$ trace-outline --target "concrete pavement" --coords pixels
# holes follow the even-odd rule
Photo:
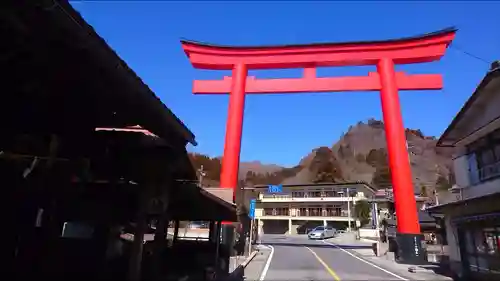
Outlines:
[[[274,247],[274,254],[270,262],[269,268],[265,275],[264,280],[312,280],[316,281],[323,280],[407,280],[407,279],[376,266],[368,264],[360,258],[350,255],[340,248],[327,244],[322,241],[312,241],[303,236],[267,235],[262,236],[262,243]]]
[[[365,263],[384,271],[388,272],[395,277],[400,280],[452,280],[452,278],[442,275],[438,266],[432,264],[416,267],[418,272],[412,273],[408,270],[411,265],[399,264],[394,261],[394,253],[387,253],[377,257],[374,253],[371,247],[372,242],[355,241],[351,237],[340,235],[337,237],[323,241],[323,243],[334,247],[357,259],[361,260]]]
[[[315,245],[321,245],[314,241],[310,242],[306,239],[293,237],[268,235],[261,238],[263,243],[274,247],[274,254],[270,263],[269,269],[266,274],[264,280],[322,280],[332,280],[332,277],[322,264],[317,260],[311,251],[312,249],[316,250]]]
[[[267,280],[271,281],[280,280],[307,280],[314,281],[333,280],[337,281],[342,280],[451,280],[431,271],[414,273],[408,272],[408,265],[402,265],[381,257],[375,257],[371,247],[371,243],[351,241],[344,241],[338,238],[321,241],[309,241],[306,236],[274,235],[262,235],[262,244],[273,247],[267,265],[262,266],[263,257],[259,265],[250,263],[248,269],[253,267],[254,275],[245,273],[247,281],[257,280],[262,281]]]

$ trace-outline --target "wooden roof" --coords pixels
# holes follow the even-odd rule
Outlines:
[[[38,0],[20,0],[11,5],[5,5],[2,21],[5,25],[2,41],[3,46],[0,67],[4,70],[0,117],[2,121],[2,130],[61,133],[74,134],[81,131],[91,131],[97,127],[124,127],[138,125],[167,140],[178,139],[178,143],[189,142],[196,145],[195,136],[155,95],[151,90],[109,46],[68,2],[63,0],[46,1]]]
[[[189,221],[237,221],[236,205],[221,198],[201,188],[194,183],[183,182],[176,191],[179,192],[175,194],[170,207],[172,211],[173,220],[174,219]]]

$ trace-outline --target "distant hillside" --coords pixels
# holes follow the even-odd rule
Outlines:
[[[295,184],[318,182],[329,182],[362,181],[372,184],[378,188],[390,187],[390,173],[388,169],[384,125],[382,121],[372,119],[367,122],[361,122],[349,128],[347,132],[335,143],[330,147],[321,147],[313,149],[310,154],[304,156],[296,166],[291,168],[285,168],[274,165],[263,165],[259,162],[240,163],[240,180],[248,184],[276,184],[280,183]],[[438,188],[447,188],[452,180],[451,169],[451,150],[438,148],[435,147],[437,141],[435,137],[425,136],[420,130],[406,129],[406,133],[412,170],[414,186],[417,192],[424,192],[431,195],[437,184]],[[207,157],[202,155],[193,155],[192,159],[196,168],[203,164],[208,173],[207,178],[212,180],[212,184],[218,184],[220,169],[220,159]]]

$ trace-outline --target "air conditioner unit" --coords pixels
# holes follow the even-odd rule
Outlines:
[[[464,188],[464,187],[459,186],[455,184],[455,185],[452,186],[452,188],[448,189],[449,192],[456,195],[455,198],[458,201],[463,200],[463,196],[462,191]]]
[[[454,185],[449,189],[447,190],[450,191],[452,193],[460,193],[460,191],[464,189],[464,188],[455,184],[456,185]]]

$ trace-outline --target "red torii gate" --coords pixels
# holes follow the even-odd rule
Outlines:
[[[415,37],[381,41],[272,46],[221,46],[185,40],[180,41],[184,50],[195,69],[232,70],[232,77],[211,81],[195,80],[193,90],[195,94],[230,94],[229,108],[221,176],[221,187],[236,189],[237,188],[245,97],[246,94],[326,92],[343,91],[380,91],[387,143],[397,217],[399,255],[402,261],[408,263],[419,263],[426,259],[421,246],[422,237],[418,217],[408,153],[398,94],[398,90],[435,90],[442,89],[442,77],[438,74],[410,75],[403,72],[395,72],[395,65],[430,62],[440,59],[455,36],[456,28],[449,28]],[[377,65],[377,72],[371,72],[366,76],[317,78],[316,67],[347,66],[360,66],[362,65]],[[279,79],[258,79],[246,76],[249,69],[283,69],[286,68],[304,68],[303,78]]]

